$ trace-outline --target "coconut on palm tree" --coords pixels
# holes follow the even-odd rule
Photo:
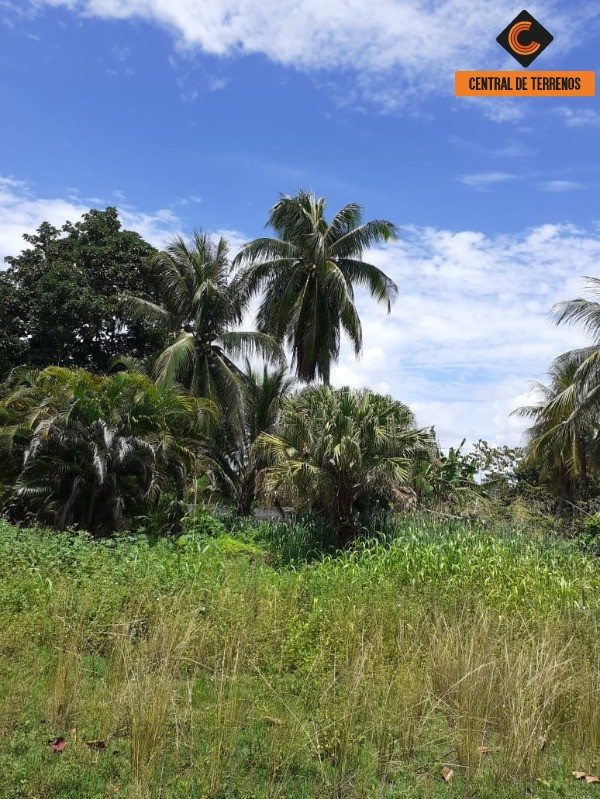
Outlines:
[[[302,190],[295,197],[283,195],[271,210],[268,223],[277,234],[277,238],[260,238],[246,244],[234,260],[234,265],[242,266],[241,282],[247,297],[264,291],[258,314],[258,330],[291,347],[297,378],[308,383],[318,377],[329,384],[332,364],[339,358],[341,333],[347,336],[358,356],[362,348],[362,328],[355,300],[355,287],[366,288],[377,301],[385,303],[388,311],[398,292],[396,284],[377,267],[363,260],[363,253],[371,247],[397,237],[396,226],[385,220],[361,221],[361,207],[353,203],[345,206],[328,222],[325,218],[326,201]]]
[[[153,259],[162,303],[158,304],[129,294],[122,297],[124,306],[133,318],[151,320],[168,331],[171,341],[154,363],[154,374],[159,383],[168,384],[179,381],[194,396],[206,397],[214,402],[230,416],[240,412],[243,404],[243,372],[235,363],[236,358],[246,355],[259,355],[269,361],[283,360],[282,349],[272,337],[264,332],[244,332],[237,330],[247,309],[248,299],[239,290],[238,281],[232,278],[228,242],[222,237],[215,243],[205,233],[195,232],[192,245],[187,244],[181,237],[175,237],[163,252],[156,254]]]

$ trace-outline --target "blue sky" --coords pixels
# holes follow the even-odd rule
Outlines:
[[[234,246],[261,233],[268,209],[280,193],[309,187],[328,198],[332,211],[351,200],[362,203],[368,216],[390,218],[402,228],[402,242],[371,254],[400,284],[400,298],[391,316],[362,296],[366,351],[358,364],[346,349],[334,376],[335,382],[378,387],[411,404],[422,424],[435,423],[444,445],[458,444],[463,436],[516,444],[522,427],[508,412],[531,397],[527,380],[542,378],[551,357],[584,340],[576,332],[552,327],[546,313],[555,300],[581,294],[583,274],[599,274],[600,107],[596,98],[533,99],[476,101],[452,97],[455,68],[519,69],[494,38],[523,7],[509,3],[466,0],[384,0],[376,6],[353,0],[0,0],[0,116],[0,256],[20,250],[20,236],[47,218],[58,224],[92,206],[118,205],[126,223],[160,245],[173,231],[188,233],[196,226],[229,233]],[[534,69],[597,69],[600,11],[596,4],[537,2],[526,6],[556,37],[536,63]]]

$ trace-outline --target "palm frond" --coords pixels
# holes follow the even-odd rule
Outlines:
[[[371,295],[379,302],[386,302],[389,313],[393,304],[397,298],[399,289],[396,283],[381,270],[375,266],[366,262],[349,259],[344,259],[340,261],[340,267],[349,281],[357,285],[368,289]]]
[[[269,363],[285,363],[285,354],[281,346],[274,337],[261,332],[238,332],[223,333],[217,340],[227,354],[234,358],[241,358],[246,356],[263,358]]]
[[[135,321],[139,322],[150,321],[163,326],[167,329],[174,329],[176,322],[174,315],[164,308],[148,300],[128,294],[120,294],[119,300],[126,314]]]
[[[361,256],[362,252],[372,247],[398,238],[398,229],[394,224],[386,220],[371,220],[351,230],[331,244],[331,256],[342,259],[346,258],[351,259]]]
[[[196,344],[193,335],[189,333],[181,333],[175,342],[164,350],[157,359],[155,366],[155,375],[159,385],[165,385],[177,382],[185,383],[188,379],[193,370],[196,357]]]

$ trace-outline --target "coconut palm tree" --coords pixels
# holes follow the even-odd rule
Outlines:
[[[127,518],[151,504],[169,484],[174,486],[180,505],[186,473],[193,467],[199,453],[206,414],[216,414],[216,407],[206,400],[197,399],[167,386],[157,386],[147,377],[124,372],[109,376],[92,375],[84,370],[50,367],[38,373],[32,372],[15,376],[11,387],[0,403],[0,418],[5,423],[0,430],[0,446],[4,453],[20,458],[20,469],[15,485],[15,497],[30,512],[61,529],[72,524],[94,532],[108,532],[123,527]]]
[[[169,385],[177,381],[185,386],[193,396],[205,397],[214,402],[231,417],[241,411],[243,403],[243,373],[233,360],[244,355],[260,355],[269,361],[280,361],[284,358],[281,348],[271,336],[262,332],[242,332],[235,329],[241,324],[249,301],[240,293],[237,281],[230,279],[231,267],[228,258],[229,246],[223,237],[215,243],[204,233],[194,232],[193,244],[189,245],[180,237],[175,237],[165,249],[153,257],[162,303],[158,304],[130,295],[121,296],[124,306],[134,319],[152,320],[169,332],[172,341],[157,358],[154,367],[154,375],[160,384]]]
[[[207,454],[211,464],[211,470],[217,486],[221,494],[235,503],[239,515],[246,516],[250,514],[255,497],[257,475],[262,465],[260,456],[255,447],[255,443],[261,433],[272,433],[277,422],[282,402],[290,393],[295,381],[288,373],[286,367],[278,367],[271,370],[265,365],[260,373],[254,370],[250,362],[246,360],[246,387],[241,428],[234,429],[225,417],[217,429]]]
[[[580,327],[593,340],[591,346],[576,349],[561,356],[563,361],[577,363],[578,367],[573,379],[579,384],[582,407],[582,411],[598,405],[600,401],[600,302],[583,298],[578,298],[558,303],[553,307],[553,315],[557,324],[573,324]],[[600,278],[587,277],[587,288],[592,297],[600,297]]]
[[[533,424],[526,430],[525,463],[540,467],[540,480],[545,483],[558,495],[557,516],[562,512],[565,502],[572,506],[585,485],[594,452],[597,448],[598,429],[596,413],[592,411],[586,397],[590,394],[585,382],[581,380],[581,369],[588,355],[582,350],[567,353],[556,359],[549,370],[550,381],[547,385],[537,382],[532,384],[540,399],[535,405],[518,408],[513,413],[531,420]]]
[[[268,221],[278,238],[260,238],[246,244],[234,260],[234,265],[242,267],[241,281],[248,296],[264,291],[257,319],[259,331],[273,336],[281,343],[286,342],[291,349],[296,373],[300,381],[311,382],[318,376],[328,385],[332,366],[339,357],[341,331],[347,334],[357,356],[362,350],[362,330],[354,294],[355,287],[365,287],[377,301],[386,303],[388,311],[397,294],[397,285],[379,269],[363,260],[363,252],[370,247],[397,237],[396,227],[389,221],[377,220],[361,223],[361,207],[355,204],[346,205],[328,223],[325,218],[326,201],[302,190],[294,197],[283,195],[271,210]]]
[[[412,466],[416,459],[434,456],[435,440],[431,430],[417,429],[413,415],[408,407],[387,396],[376,394],[367,389],[358,391],[347,388],[336,390],[326,386],[307,387],[284,403],[276,431],[272,434],[264,433],[258,437],[257,448],[268,463],[260,475],[266,495],[299,508],[316,508],[323,514],[337,531],[339,546],[347,546],[357,535],[356,512],[370,508],[376,500],[392,507],[404,506],[415,496],[410,486]]]

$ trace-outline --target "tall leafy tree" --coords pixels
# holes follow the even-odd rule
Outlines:
[[[326,200],[303,191],[292,197],[284,194],[271,210],[267,224],[276,232],[277,238],[260,238],[246,244],[233,262],[243,268],[242,283],[248,296],[264,291],[258,314],[258,329],[291,347],[297,377],[307,383],[320,377],[326,385],[330,382],[331,368],[339,356],[341,331],[346,334],[358,355],[362,348],[362,330],[354,294],[355,287],[365,287],[377,301],[386,303],[388,311],[398,292],[396,284],[378,268],[363,260],[363,252],[370,247],[397,237],[396,226],[385,220],[361,221],[361,207],[353,203],[345,206],[328,223],[325,217]]]
[[[195,396],[205,397],[215,402],[231,419],[243,413],[244,391],[244,372],[235,364],[235,359],[247,355],[259,355],[269,360],[282,360],[283,352],[273,337],[263,332],[242,332],[238,330],[248,306],[248,299],[239,291],[239,283],[232,277],[228,243],[223,237],[216,244],[204,233],[196,232],[190,245],[180,237],[174,238],[164,251],[155,255],[153,260],[161,302],[153,302],[138,296],[124,295],[122,300],[134,320],[149,319],[168,333],[168,346],[159,354],[154,367],[155,377],[162,383],[180,382]]]
[[[20,300],[20,293],[8,278],[5,272],[0,272],[0,380],[15,366],[26,361],[28,353],[29,345],[26,335],[26,327],[24,318],[24,309]]]
[[[91,210],[75,223],[68,222],[59,229],[44,221],[35,234],[23,236],[29,246],[20,255],[7,257],[8,269],[0,277],[0,306],[9,302],[16,312],[11,318],[3,315],[0,321],[0,362],[2,358],[2,341],[6,342],[4,368],[26,363],[39,367],[55,364],[105,371],[114,356],[124,352],[141,358],[161,345],[161,333],[145,321],[125,324],[117,298],[120,292],[133,291],[149,299],[156,298],[148,259],[156,251],[136,233],[122,229],[116,208],[110,207],[104,210]]]
[[[40,372],[15,372],[5,387],[0,406],[0,449],[15,470],[14,497],[24,509],[60,529],[73,525],[95,532],[108,532],[124,527],[128,518],[147,509],[169,485],[181,503],[185,474],[191,470],[200,452],[206,415],[216,411],[209,402],[195,399],[170,387],[158,387],[147,377],[125,372],[109,376],[94,375],[84,370],[72,370],[62,367],[50,367]]]
[[[375,500],[393,507],[402,507],[413,495],[411,484],[413,464],[420,459],[435,456],[435,441],[431,430],[417,429],[413,414],[407,406],[366,389],[358,391],[347,388],[336,390],[326,386],[307,387],[284,403],[276,432],[259,435],[256,447],[268,462],[262,473],[264,489],[268,495],[299,508],[317,508],[337,531],[339,546],[347,546],[357,535],[356,513],[360,510],[368,510]]]

